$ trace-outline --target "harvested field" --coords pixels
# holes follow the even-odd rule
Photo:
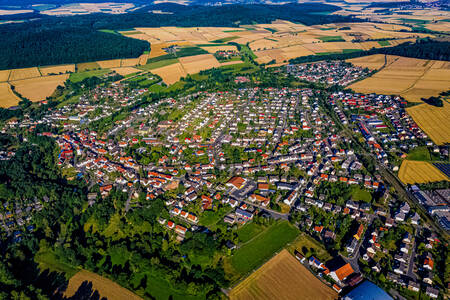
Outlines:
[[[323,283],[318,279],[286,250],[283,250],[242,282],[230,291],[229,296],[231,300],[246,300],[255,299],[262,300],[266,299],[270,300],[275,299],[305,299],[316,300],[337,299],[337,293]]]
[[[61,75],[53,75],[14,81],[10,82],[15,88],[16,91],[24,97],[32,101],[39,101],[43,100],[47,97],[52,95],[58,85],[64,85],[64,82],[69,78],[69,74],[65,74]]]
[[[38,68],[36,67],[32,67],[32,68],[12,69],[9,77],[9,81],[18,80],[24,79],[37,77],[41,76],[41,75]]]
[[[138,58],[122,59],[121,62],[121,67],[130,67],[134,66],[139,65],[140,60],[139,56]]]
[[[390,62],[386,60],[389,58],[394,58],[394,56],[386,56],[382,54],[374,54],[376,55],[365,56],[347,60],[347,62],[349,62],[357,66],[368,68],[372,70],[377,70],[384,66],[385,62],[390,63]]]
[[[91,62],[87,63],[80,63],[76,65],[78,73],[79,72],[85,71],[89,70],[92,70],[100,68],[100,65],[98,63],[94,62]]]
[[[113,59],[115,60],[111,60],[97,61],[98,65],[102,68],[114,68],[121,67],[121,59]]]
[[[228,50],[234,51],[232,50],[237,51],[237,50],[236,46],[230,45],[225,45],[221,46],[217,46],[199,47],[213,54],[219,51],[230,51]]]
[[[183,67],[180,63],[176,63],[169,65],[159,68],[153,69],[151,72],[160,76],[166,84],[170,85],[180,80],[181,77],[185,77],[187,75]]]
[[[413,119],[424,132],[432,139],[434,143],[438,145],[442,145],[446,143],[450,143],[450,104],[445,101],[443,102],[444,106],[442,107],[436,107],[431,105],[425,104],[418,105],[411,107],[405,109],[410,114]]]
[[[349,87],[357,92],[364,93],[394,94],[399,95],[411,102],[421,102],[421,98],[427,98],[433,96],[437,96],[440,92],[445,91],[450,89],[450,66],[446,62],[393,56],[387,56],[387,60],[388,64],[380,71],[367,79],[357,82]],[[371,56],[367,58],[368,62],[364,62],[364,57],[354,59],[349,61],[357,65],[375,68],[379,67],[382,63],[383,57],[379,56]]]
[[[69,72],[75,72],[75,65],[73,64],[69,64],[71,65],[61,65],[44,67],[40,67],[40,71],[42,74],[44,76],[52,74],[63,74]]]
[[[1,84],[0,82],[0,107],[5,108],[6,108],[17,105],[18,103],[21,99],[16,96],[11,89],[10,84],[6,82],[2,82]]]
[[[243,63],[243,61],[239,60],[234,60],[236,61],[232,61],[220,63],[220,66],[224,66],[238,64]]]
[[[434,166],[428,162],[416,161],[404,160],[400,168],[398,175],[401,181],[406,184],[423,183],[433,182],[437,181],[450,180],[449,178],[442,173]]]
[[[183,67],[187,74],[193,74],[197,73],[201,71],[220,66],[220,64],[215,57],[211,54],[201,54],[203,55],[198,55],[178,58]]]
[[[142,70],[132,67],[122,67],[118,68],[112,68],[111,70],[116,72],[117,73],[123,76],[124,76],[135,73],[140,72],[142,72]]]
[[[0,70],[0,82],[3,82],[8,81],[9,76],[10,74],[10,70]]]
[[[142,299],[127,289],[120,286],[116,283],[111,280],[91,272],[85,270],[81,270],[72,277],[69,281],[68,286],[65,292],[64,291],[64,296],[68,298],[74,296],[77,291],[83,283],[87,283],[92,285],[92,291],[98,291],[100,298],[105,298],[109,300],[119,300],[123,299],[138,300]]]

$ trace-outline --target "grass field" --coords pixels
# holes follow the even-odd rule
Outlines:
[[[401,181],[406,184],[423,183],[433,182],[437,181],[450,180],[450,179],[446,176],[430,163],[427,162],[404,160],[401,165],[398,175]]]
[[[300,234],[287,248],[293,255],[296,250],[306,257],[313,255],[323,262],[329,261],[332,257],[327,251],[322,244],[318,242],[309,236],[305,234]]]
[[[72,73],[69,78],[71,82],[79,82],[87,78],[95,76],[99,77],[104,75],[105,74],[109,73],[110,70],[108,69],[101,69],[99,70],[86,71],[82,72]]]
[[[58,257],[51,251],[46,250],[44,251],[40,251],[36,254],[35,259],[38,264],[41,271],[48,270],[51,272],[64,273],[66,278],[68,279],[75,275],[78,271],[80,270],[72,266],[64,263],[60,261]]]
[[[446,143],[450,143],[450,104],[445,101],[443,107],[436,107],[431,105],[423,104],[407,108],[406,110],[411,116],[421,129],[438,145],[442,145]]]
[[[323,283],[318,279],[286,250],[283,250],[242,282],[230,291],[229,296],[231,300],[249,300],[253,299],[264,300],[283,299],[288,300],[293,299],[318,300],[337,299],[337,293]]]
[[[263,231],[264,231],[265,227],[262,225],[258,224],[254,222],[251,222],[238,229],[237,233],[238,235],[239,240],[242,244],[247,242],[257,235]]]
[[[344,42],[345,40],[340,36],[322,36],[324,37],[320,37],[318,38],[324,42]]]
[[[408,160],[423,161],[427,161],[431,160],[430,152],[426,146],[420,146],[413,149],[407,154],[407,158]]]
[[[269,227],[263,232],[252,239],[235,251],[234,255],[229,260],[231,270],[227,270],[233,279],[235,280],[251,271],[260,265],[288,243],[295,239],[300,231],[284,220],[275,224]]]
[[[111,280],[91,272],[85,270],[81,270],[72,277],[69,281],[68,287],[64,293],[65,297],[73,297],[81,285],[85,282],[92,285],[92,291],[98,291],[101,299],[103,297],[109,300],[119,300],[123,299],[138,300],[143,299],[130,291],[122,287]]]
[[[169,65],[174,64],[178,62],[178,59],[174,58],[168,58],[170,59],[156,61],[148,63],[139,67],[141,69],[146,70],[150,70],[159,68],[164,67]]]

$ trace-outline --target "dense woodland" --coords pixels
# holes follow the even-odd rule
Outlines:
[[[332,12],[338,10],[337,6],[322,4],[289,4],[276,6],[272,5],[229,5],[220,7],[202,6],[186,6],[174,4],[162,4],[149,6],[135,12],[121,15],[96,14],[70,17],[47,17],[43,16],[38,20],[23,23],[0,25],[0,49],[0,69],[4,69],[68,63],[73,63],[107,59],[137,57],[150,47],[147,42],[128,38],[117,34],[113,34],[97,31],[103,29],[110,29],[115,30],[139,27],[180,26],[223,26],[236,27],[241,24],[268,23],[277,19],[284,19],[309,25],[336,22],[347,22],[357,20],[350,17],[314,14],[318,12]],[[174,14],[151,14],[148,10],[163,10]]]
[[[377,54],[395,55],[416,58],[449,61],[450,59],[450,42],[441,42],[428,39],[424,39],[422,40],[418,40],[417,43],[405,43],[394,47],[376,48],[366,51],[359,51],[347,53],[339,53],[319,56],[315,55],[305,56],[292,59],[289,62],[294,64],[310,62],[322,60],[333,60],[348,59],[370,55]]]

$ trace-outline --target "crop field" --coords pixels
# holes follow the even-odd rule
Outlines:
[[[6,82],[1,82],[0,85],[0,107],[5,108],[11,107],[12,106],[17,105],[20,100],[13,92],[11,89],[10,84]]]
[[[433,182],[437,181],[450,180],[450,179],[441,172],[434,166],[428,162],[416,161],[404,160],[401,165],[398,175],[401,181],[406,184],[423,183]]]
[[[10,74],[9,77],[9,81],[20,80],[30,78],[37,77],[41,76],[41,73],[40,73],[38,68],[36,67],[31,67],[33,68],[13,69],[12,69]]]
[[[199,55],[184,57],[179,58],[179,60],[182,65],[182,66],[187,74],[193,74],[197,73],[201,71],[220,66],[220,64],[215,57],[211,54],[202,54],[204,55]]]
[[[102,68],[114,68],[121,67],[121,59],[113,59],[115,60],[111,60],[97,61],[97,64]]]
[[[272,299],[297,299],[314,300],[319,299],[323,300],[332,299],[337,299],[337,293],[323,283],[318,279],[305,267],[298,261],[287,251],[283,250],[257,270],[247,278],[231,290],[229,296],[231,300]]]
[[[164,82],[169,85],[174,83],[178,81],[181,77],[185,77],[187,74],[183,67],[179,62],[172,64],[158,68],[151,70],[152,73],[156,74],[161,77]]]
[[[260,265],[287,244],[296,238],[298,234],[298,230],[287,222],[279,222],[269,227],[249,241],[241,246],[226,263],[229,264],[225,269],[229,276],[231,276],[232,281],[237,279],[251,271]]]
[[[384,66],[385,64],[388,65],[390,64],[398,58],[397,56],[386,55],[382,54],[374,54],[376,55],[365,56],[347,60],[347,62],[349,62],[357,66],[363,67],[372,70],[377,70]]]
[[[70,72],[75,72],[75,65],[73,64],[69,64],[71,65],[60,65],[54,66],[42,67],[41,66],[40,71],[43,76],[50,75],[55,75],[62,74]]]
[[[450,89],[450,63],[441,61],[417,59],[413,58],[399,57],[392,58],[388,56],[388,63],[384,68],[367,79],[358,82],[348,87],[357,92],[364,93],[395,94],[402,96],[408,101],[413,102],[421,102],[421,98],[426,98],[439,95],[440,92]],[[381,57],[377,55],[378,63],[373,63],[373,66],[379,66]],[[364,65],[364,63],[357,63],[359,65]],[[357,59],[352,61],[358,62]],[[362,58],[358,59],[361,62]]]
[[[72,277],[69,281],[66,291],[64,292],[64,296],[68,298],[74,296],[78,289],[84,284],[92,284],[92,291],[98,291],[100,298],[105,298],[109,300],[119,300],[123,299],[138,300],[142,299],[127,289],[120,286],[116,283],[106,278],[91,272],[85,270],[81,270]]]
[[[64,82],[69,78],[69,74],[64,74],[62,75],[52,75],[26,79],[14,81],[11,81],[11,85],[15,86],[15,90],[24,97],[32,101],[39,101],[43,100],[47,97],[52,95],[58,85],[64,85]]]
[[[222,51],[237,51],[237,47],[233,45],[223,45],[219,46],[214,46],[200,47],[204,50],[209,52],[210,53],[214,54],[215,52]]]
[[[407,111],[422,130],[432,139],[434,143],[438,145],[442,145],[446,143],[450,143],[450,104],[445,101],[443,102],[444,106],[442,107],[436,107],[431,105],[425,104],[417,105],[406,109]]]
[[[84,71],[97,69],[100,68],[99,64],[95,62],[89,62],[85,63],[78,63],[76,66],[77,71],[80,72]]]
[[[110,70],[114,71],[119,74],[123,76],[129,75],[135,73],[142,72],[142,70],[132,67],[121,67],[119,68],[113,68]]]
[[[3,82],[8,81],[11,70],[0,70],[0,82]]]

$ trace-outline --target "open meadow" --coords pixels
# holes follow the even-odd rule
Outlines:
[[[383,68],[372,76],[349,86],[350,88],[359,93],[366,93],[393,94],[403,96],[407,101],[414,102],[422,102],[420,98],[428,98],[432,96],[437,96],[442,92],[450,89],[450,63],[444,61],[428,60],[394,56],[387,56],[385,66],[381,55],[374,56],[369,56],[366,63],[363,58],[354,59],[349,61],[357,65],[375,68],[379,67],[381,63]]]
[[[447,101],[443,101],[443,107],[438,107],[426,104],[422,104],[407,108],[407,111],[423,131],[438,145],[442,145],[450,142],[450,105]]]
[[[249,300],[253,299],[264,300],[281,299],[292,300],[296,299],[315,300],[319,299],[323,300],[332,299],[337,299],[337,293],[323,283],[318,279],[305,267],[290,254],[287,250],[283,250],[260,268],[231,290],[229,296],[231,300]]]
[[[404,160],[401,165],[398,175],[401,181],[405,184],[426,183],[446,180],[450,180],[450,179],[441,172],[434,166],[428,162],[418,161]]]
[[[109,300],[119,300],[123,299],[138,300],[143,299],[136,295],[127,289],[122,287],[116,283],[111,280],[91,272],[85,270],[81,270],[74,275],[69,281],[68,287],[64,293],[64,296],[69,298],[74,296],[78,290],[83,284],[92,286],[92,292],[97,291],[101,298],[105,298]]]

